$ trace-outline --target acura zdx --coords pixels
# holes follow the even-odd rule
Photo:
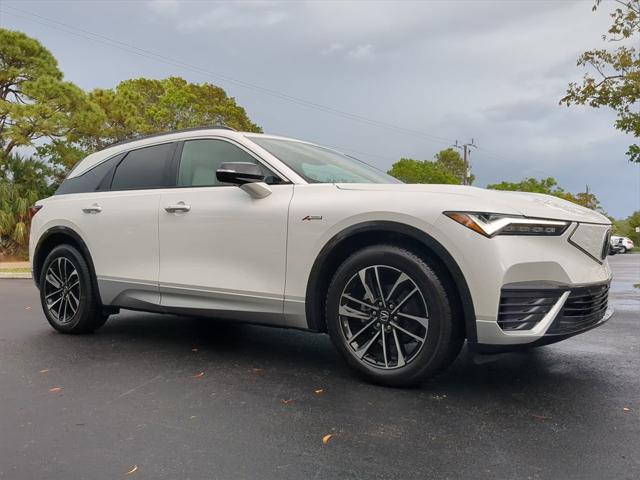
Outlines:
[[[95,331],[119,308],[215,318],[326,332],[346,361],[369,380],[386,385],[412,385],[441,371],[455,359],[465,340],[474,352],[496,352],[553,343],[602,324],[612,315],[607,303],[611,274],[606,258],[612,226],[606,216],[560,199],[540,194],[492,191],[468,186],[404,184],[366,164],[334,150],[303,141],[218,127],[197,129],[161,134],[113,145],[80,160],[52,197],[39,201],[32,209],[30,258],[44,313],[51,326],[64,334]]]

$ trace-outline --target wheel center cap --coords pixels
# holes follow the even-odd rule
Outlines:
[[[390,313],[386,310],[381,310],[380,313],[379,317],[381,322],[385,323],[389,323],[388,322],[390,318]]]

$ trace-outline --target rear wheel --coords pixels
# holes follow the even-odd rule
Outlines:
[[[458,354],[463,342],[463,335],[460,321],[452,317],[451,309],[445,288],[439,278],[424,260],[408,250],[390,245],[380,245],[366,248],[350,256],[337,270],[329,287],[326,302],[326,315],[328,331],[334,343],[347,362],[365,377],[377,383],[394,386],[405,386],[417,384],[449,365]]]
[[[103,313],[93,288],[89,269],[85,259],[77,249],[70,245],[65,245],[56,246],[48,255],[44,262],[39,281],[41,302],[44,313],[51,326],[60,332],[72,334],[91,332],[99,328],[106,322],[108,315]]]

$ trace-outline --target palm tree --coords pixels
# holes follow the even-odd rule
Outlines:
[[[29,209],[38,199],[43,198],[51,194],[52,189],[49,183],[50,168],[41,161],[30,158],[26,159],[17,155],[0,158],[0,255],[14,255],[24,253],[28,243],[30,222]]]

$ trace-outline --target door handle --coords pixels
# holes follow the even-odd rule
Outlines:
[[[101,212],[102,208],[99,204],[95,203],[94,204],[81,210],[85,213],[92,214],[96,214]]]
[[[172,213],[183,212],[185,213],[190,211],[191,210],[191,206],[181,201],[175,204],[170,204],[165,207],[165,211]]]

